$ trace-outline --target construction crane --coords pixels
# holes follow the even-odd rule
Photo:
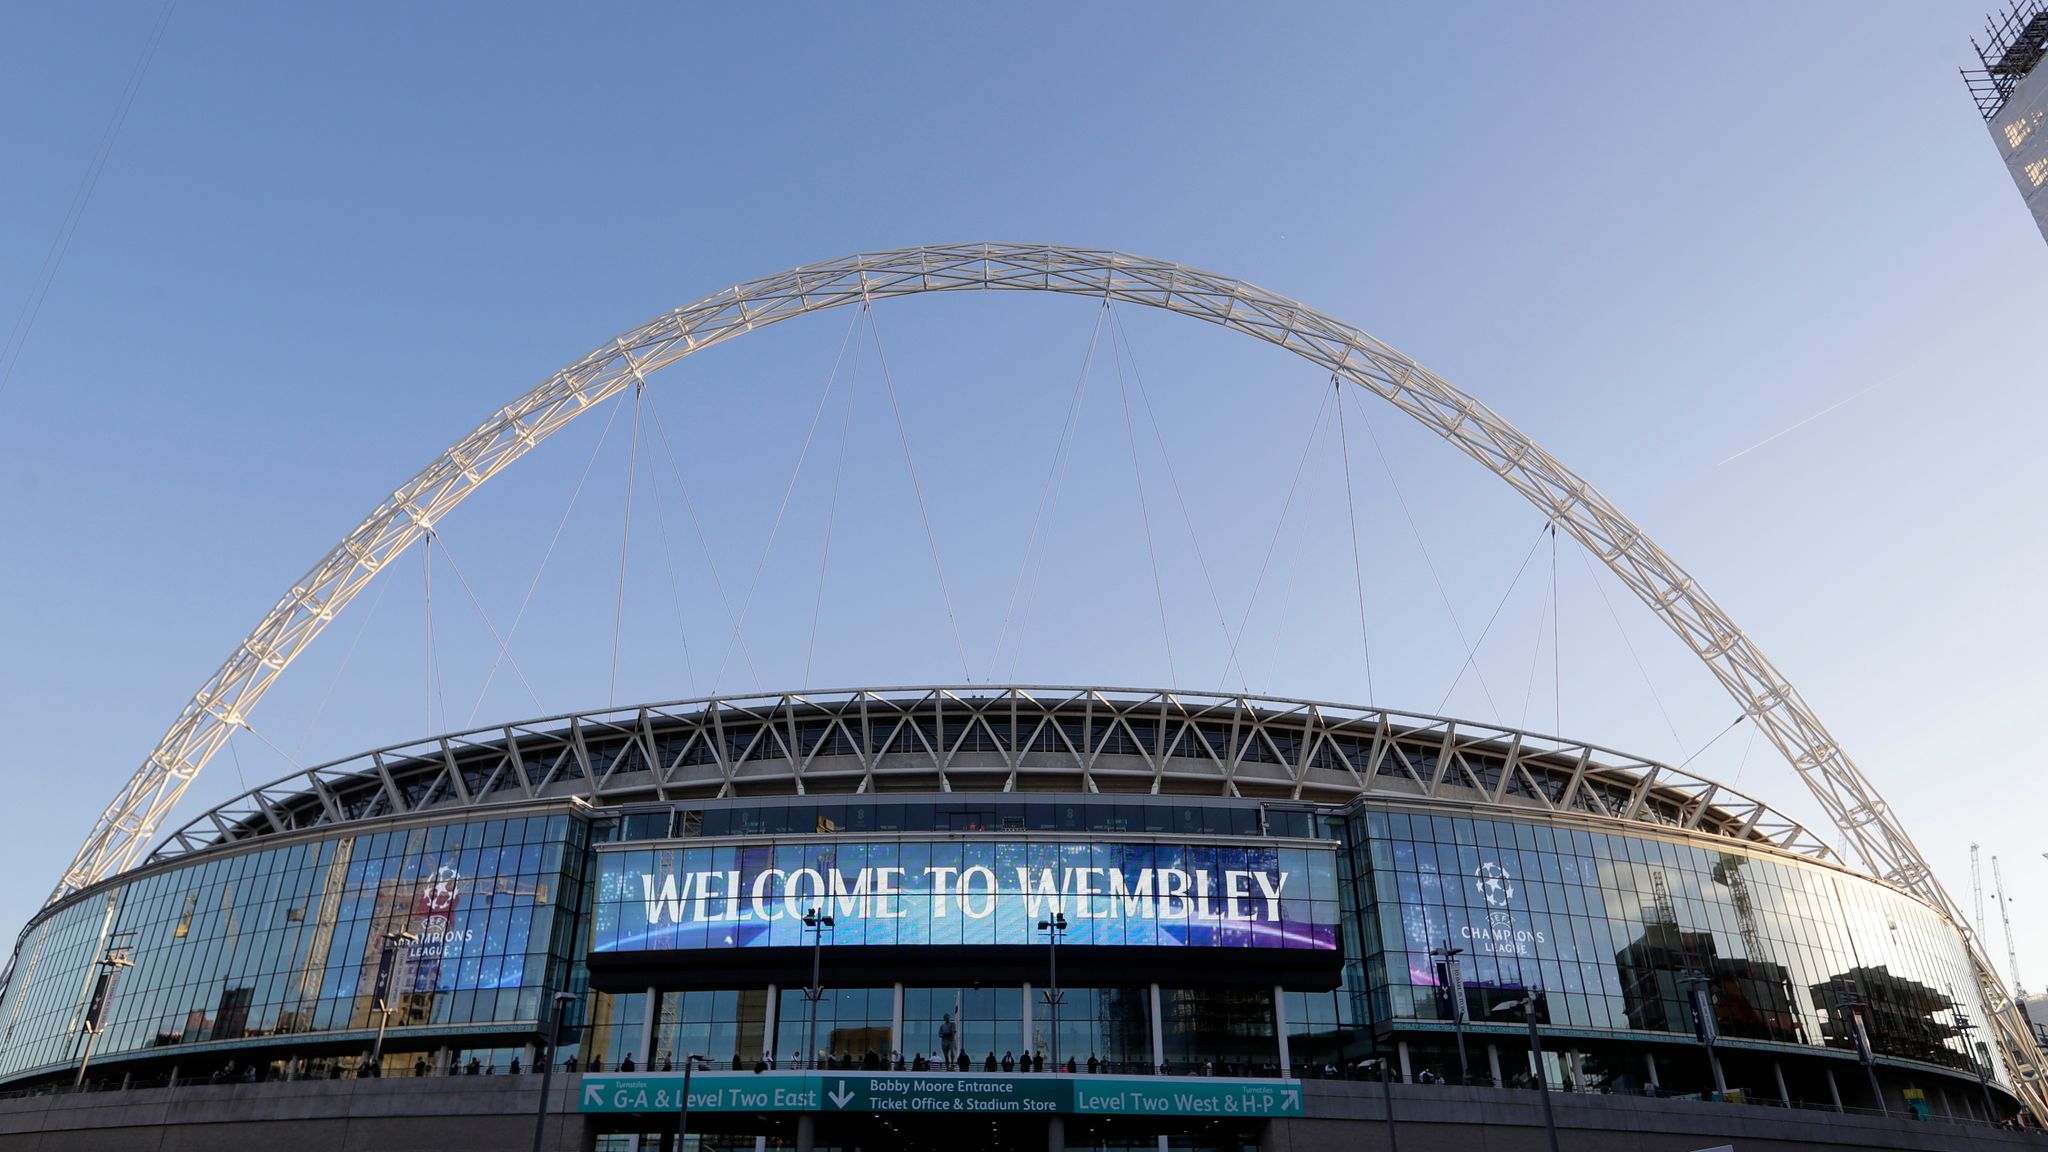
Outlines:
[[[1980,941],[1985,938],[1985,921],[1984,898],[1981,873],[1979,845],[1973,842],[1970,846],[1970,873],[1971,877],[1975,927],[1976,934]]]
[[[2003,890],[2002,875],[1998,857],[1994,855],[1991,860],[1994,879],[1994,895],[2000,909],[2002,926],[2007,946],[2009,967],[2015,998],[2023,999],[2026,995],[2020,979],[2017,963],[2017,953],[2010,922],[2007,900]]]

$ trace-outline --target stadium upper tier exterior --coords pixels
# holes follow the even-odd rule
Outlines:
[[[129,1082],[220,1074],[315,1080],[364,1074],[382,1023],[381,1075],[535,1069],[566,993],[558,1070],[670,1069],[695,1052],[722,1070],[826,1062],[835,1067],[1008,1069],[1040,1059],[1110,1075],[1319,1076],[1383,1057],[1406,1078],[1459,1077],[1461,1030],[1473,1081],[1516,1084],[1533,1072],[1523,1019],[1500,1011],[1535,992],[1548,1082],[1581,1091],[1694,1093],[1716,1087],[1694,1005],[1708,1003],[1724,1084],[1760,1097],[1870,1108],[1873,1083],[1896,1113],[1933,1100],[1959,1116],[2013,1108],[2006,1071],[1970,1029],[1986,1016],[1958,930],[1922,900],[1845,866],[1799,824],[1727,787],[1600,747],[1471,723],[1309,702],[1196,693],[974,686],[712,699],[537,720],[371,752],[252,790],[175,831],[145,863],[47,907],[21,935],[0,1003],[0,1086],[71,1082],[95,1018],[91,1076]]]

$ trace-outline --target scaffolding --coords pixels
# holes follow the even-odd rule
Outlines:
[[[2048,50],[2048,0],[2016,0],[2005,12],[1988,17],[1982,44],[1973,36],[1972,44],[1982,67],[1961,72],[1984,119],[1989,122],[2001,112],[2019,83],[2034,70]]]

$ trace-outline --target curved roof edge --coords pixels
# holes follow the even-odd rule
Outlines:
[[[1802,824],[1743,792],[1686,770],[1593,744],[1472,721],[1320,701],[1203,691],[1030,685],[940,685],[718,696],[560,714],[395,744],[292,773],[218,804],[165,836],[146,864],[279,834],[375,819],[577,796],[597,805],[774,795],[836,795],[916,792],[1065,792],[1208,795],[1335,804],[1376,796],[1452,800],[1532,814],[1547,811],[1713,835],[1839,864],[1837,853]]]

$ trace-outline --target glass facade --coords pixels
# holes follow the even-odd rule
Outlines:
[[[1692,988],[1707,988],[1721,1037],[1853,1049],[1848,1013],[1859,1001],[1870,1043],[1877,1054],[1970,1069],[1963,1018],[1986,1019],[1963,946],[1952,926],[1918,900],[1831,868],[1715,844],[1550,824],[1371,809],[1348,821],[1348,840],[1364,943],[1366,1018],[1449,1020],[1451,984],[1432,952],[1457,947],[1469,1018],[1486,1020],[1493,1005],[1536,987],[1546,992],[1547,1023],[1559,1027],[1693,1033]]]
[[[109,954],[125,956],[94,1050],[95,1063],[224,1050],[354,1060],[378,1024],[380,990],[390,1009],[386,1068],[533,1057],[558,989],[573,993],[562,1050],[587,1068],[672,1062],[693,1051],[732,1067],[830,1056],[856,1063],[965,1055],[975,1068],[1033,1053],[1121,1070],[1277,1070],[1283,1037],[1295,1069],[1336,1065],[1442,1034],[1457,991],[1437,952],[1455,948],[1469,1019],[1490,1021],[1494,1005],[1543,988],[1542,1022],[1578,1041],[1692,1037],[1693,989],[1704,988],[1725,1042],[1854,1050],[1851,1003],[1876,1054],[1971,1072],[1965,1021],[1986,1019],[1958,933],[1921,902],[1842,869],[1726,839],[1608,821],[1451,813],[1377,798],[1321,812],[1228,799],[968,795],[807,798],[426,822],[307,834],[292,842],[195,855],[73,899],[30,927],[0,1006],[0,1077],[48,1076],[78,1062],[95,983]],[[833,987],[833,956],[867,945],[1046,945],[1035,921],[1057,909],[1069,919],[1064,945],[1168,945],[1139,962],[1106,961],[1065,993],[1057,1015],[1016,969],[983,981],[961,964],[903,962],[898,985]],[[603,953],[808,944],[796,916],[822,898],[839,918],[825,942],[824,997],[814,1007],[799,987],[771,987],[750,967],[707,988],[655,957],[624,958],[655,990],[591,991],[586,960]],[[1263,946],[1331,986],[1241,987],[1207,975]]]
[[[110,951],[125,955],[93,1053],[95,1059],[201,1043],[334,1034],[376,1028],[378,990],[388,996],[391,1029],[437,1025],[455,1030],[541,1019],[550,984],[558,985],[572,953],[576,909],[583,896],[584,824],[562,814],[442,824],[335,837],[193,862],[92,894],[60,910],[27,934],[0,1010],[0,1076],[74,1062],[80,1053],[89,990]]]

